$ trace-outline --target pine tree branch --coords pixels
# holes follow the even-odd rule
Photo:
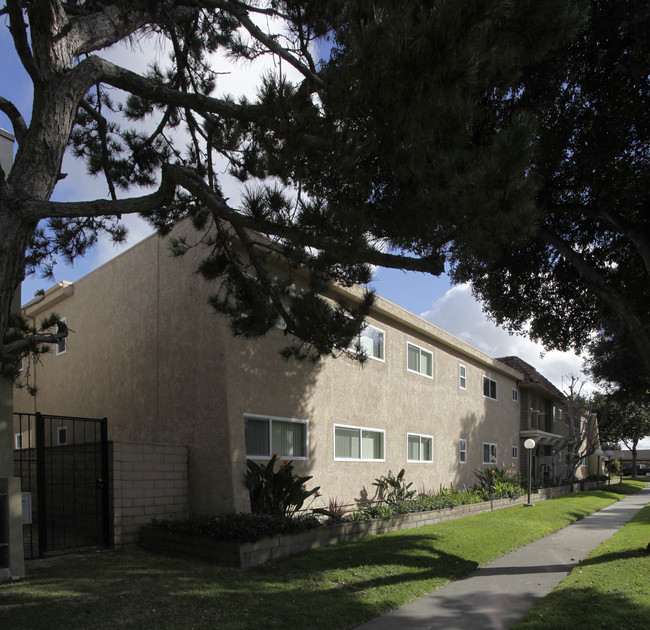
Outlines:
[[[249,17],[249,7],[239,2],[227,0],[208,0],[203,4],[221,9],[230,13],[239,20],[253,38],[263,44],[272,52],[286,61],[300,72],[304,76],[321,88],[325,86],[325,82],[311,68],[300,61],[293,55],[283,47],[279,45],[275,39],[260,29]]]
[[[98,133],[100,137],[101,145],[102,163],[102,167],[112,200],[117,200],[117,196],[114,183],[111,175],[109,162],[110,158],[109,154],[107,132],[107,120],[84,99],[80,100],[80,107],[94,119],[97,124]],[[99,101],[99,93],[98,95],[98,103]]]
[[[169,167],[163,167],[163,173],[160,186],[154,193],[138,197],[116,200],[98,200],[82,202],[60,202],[29,200],[22,205],[22,213],[25,220],[34,222],[46,218],[69,218],[111,216],[136,213],[147,214],[173,201],[176,186],[173,180],[166,174]]]
[[[221,219],[253,231],[282,238],[305,247],[310,247],[331,253],[342,263],[353,263],[357,262],[386,267],[417,271],[439,275],[444,272],[444,256],[440,255],[421,258],[385,253],[369,246],[352,249],[346,244],[301,228],[252,217],[237,212],[230,208],[220,194],[210,189],[203,180],[191,169],[178,166],[169,166],[168,170],[170,177],[218,215]]]
[[[255,105],[242,105],[226,100],[206,96],[202,94],[184,92],[173,89],[93,55],[87,58],[76,66],[71,72],[86,73],[92,78],[90,85],[97,82],[102,82],[135,95],[155,102],[189,109],[203,113],[211,113],[245,122],[268,123],[269,127],[274,120],[264,114],[261,108]]]
[[[65,37],[74,48],[76,55],[80,55],[105,48],[122,40],[153,21],[156,4],[152,2],[143,4],[138,2],[132,2],[128,4],[116,3],[108,4],[98,11],[81,16],[76,16],[70,19]],[[178,12],[190,13],[190,9],[183,7]],[[125,6],[129,6],[131,10],[125,10]]]
[[[61,340],[67,338],[69,334],[69,330],[65,322],[59,321],[57,324],[57,332],[49,334],[32,334],[4,345],[0,346],[0,357],[14,355],[18,353],[23,352],[27,349],[32,349],[43,344],[53,344],[57,343]]]
[[[346,243],[293,226],[247,216],[230,208],[221,194],[209,188],[203,179],[196,174],[193,169],[176,165],[167,165],[163,168],[160,188],[150,195],[114,201],[108,200],[99,200],[83,202],[62,202],[26,201],[22,207],[25,220],[34,221],[49,217],[73,218],[78,217],[95,217],[138,213],[147,214],[172,201],[176,186],[183,187],[214,213],[219,219],[249,230],[285,239],[305,247],[310,247],[333,254],[342,263],[364,263],[385,267],[402,269],[440,275],[444,270],[444,256],[440,255],[419,258],[382,252],[370,246],[352,248]]]
[[[12,124],[15,138],[19,145],[22,142],[28,129],[25,121],[19,110],[13,103],[1,96],[0,97],[0,111],[4,112],[10,120]]]
[[[7,10],[10,20],[9,29],[13,39],[16,50],[25,69],[34,83],[39,83],[42,79],[42,75],[34,59],[27,37],[27,25],[24,20],[22,9],[22,3],[17,0],[7,0]]]

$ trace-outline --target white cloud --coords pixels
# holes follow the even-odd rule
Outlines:
[[[572,375],[584,378],[581,370],[582,360],[579,356],[571,352],[547,351],[539,344],[531,341],[525,337],[513,335],[490,321],[483,312],[480,303],[473,298],[470,285],[465,284],[452,287],[445,294],[434,302],[431,310],[421,314],[421,317],[493,357],[516,355],[531,364],[560,390],[564,390],[563,381]]]

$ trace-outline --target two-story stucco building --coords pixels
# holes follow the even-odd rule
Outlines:
[[[206,303],[211,287],[193,273],[196,260],[170,258],[166,241],[153,235],[75,283],[61,282],[24,307],[25,315],[35,321],[54,311],[66,320],[71,335],[38,365],[32,365],[30,377],[38,392],[32,397],[24,389],[15,393],[14,411],[108,418],[108,437],[115,442],[187,446],[189,498],[183,509],[195,514],[249,509],[249,497],[243,481],[247,458],[264,461],[274,454],[293,461],[297,473],[313,475],[310,485],[320,485],[323,503],[331,499],[351,504],[373,498],[375,478],[404,468],[415,489],[473,486],[475,470],[494,462],[519,469],[530,406],[543,391],[550,409],[561,408],[563,397],[555,388],[527,382],[520,366],[497,360],[380,297],[376,302],[361,340],[369,358],[363,365],[346,357],[324,359],[316,363],[282,359],[278,351],[287,343],[280,327],[257,341],[232,336],[228,322]],[[338,289],[350,299],[361,299],[361,290]],[[143,523],[156,513],[151,509],[138,515]],[[134,504],[129,514],[138,520]],[[557,434],[536,425],[542,433]],[[536,438],[552,439],[539,433]]]

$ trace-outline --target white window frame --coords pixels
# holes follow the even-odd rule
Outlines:
[[[25,433],[15,433],[14,436],[14,450],[22,450],[26,448],[25,444],[25,440],[24,439]]]
[[[498,381],[490,377],[483,375],[483,396],[490,400],[498,401]],[[494,397],[485,394],[485,386],[487,380],[490,384],[494,383],[495,393]],[[489,388],[491,394],[491,385]]]
[[[518,459],[518,446],[514,445],[512,447],[512,459]]]
[[[363,462],[386,462],[386,439],[385,430],[377,428],[352,425],[334,424],[333,429],[333,449],[334,461]],[[360,446],[359,453],[360,457],[337,457],[336,452],[336,428],[359,431],[359,442]],[[362,431],[366,431],[376,433],[380,433],[382,436],[382,451],[383,457],[379,459],[373,458],[363,458],[361,446]]]
[[[67,436],[68,430],[67,426],[57,427],[57,445],[67,445],[68,443]],[[62,441],[62,436],[64,436],[64,438]]]
[[[366,356],[376,361],[385,362],[386,342],[386,335],[385,331],[371,324],[365,323],[360,333],[358,338],[358,342],[361,347],[361,339],[364,335],[364,333],[367,329],[371,329],[377,332],[381,335],[381,356],[377,357],[366,352]]]
[[[269,449],[269,453],[265,454],[264,453],[252,454],[246,453],[246,459],[270,459],[272,455],[276,452],[278,459],[305,460],[309,460],[309,421],[307,420],[274,416],[268,415],[244,413],[244,422],[248,419],[260,421],[268,420],[268,429],[269,433],[268,437]],[[274,449],[272,438],[272,425],[274,421],[276,422],[295,423],[304,425],[305,429],[304,440],[305,438],[304,448],[305,456],[292,455],[278,452]],[[244,436],[244,448],[246,451],[245,436]]]
[[[67,337],[58,340],[56,344],[56,349],[55,356],[59,356],[67,352]],[[61,323],[66,323],[66,317],[60,318]],[[63,345],[63,349],[61,351],[61,344]]]
[[[433,459],[434,439],[432,435],[428,435],[411,433],[407,433],[407,462],[420,463],[433,463]],[[419,438],[419,453],[420,457],[417,459],[409,459],[409,437],[415,437]],[[424,459],[421,457],[422,451],[422,440],[427,439],[431,441],[431,459]]]
[[[467,440],[463,438],[459,438],[459,463],[463,464],[467,464]]]
[[[519,401],[518,391],[516,388],[512,388],[512,401],[518,403]]]
[[[498,452],[498,448],[496,443],[489,443],[483,442],[482,447],[482,452],[483,464],[493,464],[497,462]],[[488,446],[490,454],[489,457],[489,461],[485,461],[485,447]],[[494,454],[491,452],[494,451]]]
[[[427,378],[433,379],[433,352],[422,347],[416,344],[411,342],[407,342],[406,363],[407,371],[413,373],[418,374]],[[420,370],[414,370],[410,369],[408,364],[409,350],[409,346],[419,350],[419,364],[421,368],[421,358],[423,353],[430,355],[431,367],[431,375],[425,373]]]
[[[459,387],[462,391],[467,389],[467,367],[463,364],[459,364]]]

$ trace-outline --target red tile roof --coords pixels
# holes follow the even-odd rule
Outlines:
[[[542,375],[532,366],[518,357],[514,356],[508,356],[495,359],[524,374],[521,384],[537,384],[545,388],[555,396],[565,400],[564,394],[547,379]]]

